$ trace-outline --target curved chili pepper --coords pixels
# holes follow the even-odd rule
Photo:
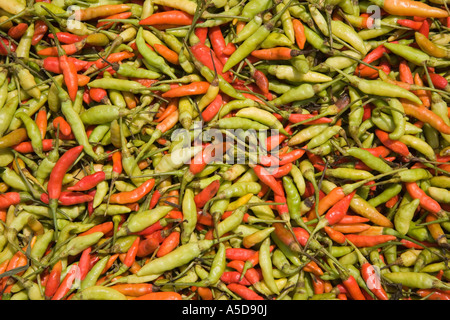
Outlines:
[[[153,188],[155,184],[155,179],[148,179],[138,187],[131,191],[126,191],[113,194],[110,198],[110,203],[121,204],[133,203],[138,201],[141,199],[150,192]]]
[[[70,167],[71,167],[83,150],[83,146],[79,145],[70,149],[59,158],[50,174],[47,190],[48,194],[50,200],[55,199],[55,200],[60,198],[62,187],[62,183],[64,176]]]
[[[93,174],[84,177],[74,185],[67,188],[67,190],[74,191],[86,191],[91,189],[97,186],[100,182],[105,180],[106,175],[104,171],[100,171]]]

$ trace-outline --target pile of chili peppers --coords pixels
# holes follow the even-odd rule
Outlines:
[[[450,300],[449,242],[450,182],[450,22],[448,0],[307,0],[131,0],[47,0],[39,1],[9,0],[0,2],[0,299],[5,300]],[[223,139],[204,139],[212,129]],[[187,139],[174,135],[184,129]]]

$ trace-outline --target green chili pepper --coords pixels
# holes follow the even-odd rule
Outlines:
[[[41,158],[45,158],[45,154],[44,156],[43,152],[42,138],[38,127],[36,123],[30,116],[23,112],[19,112],[15,114],[15,117],[19,118],[23,123],[26,127],[28,136],[30,137],[34,152]]]
[[[403,187],[399,184],[389,184],[380,194],[375,197],[368,200],[368,203],[375,207],[376,207],[384,203],[401,192],[402,188]]]
[[[448,290],[449,286],[434,276],[421,272],[394,272],[383,275],[387,280],[394,283],[398,283],[411,288],[430,289]]]
[[[345,151],[349,154],[349,155],[356,158],[360,160],[369,167],[381,173],[386,173],[392,171],[392,168],[385,162],[381,159],[375,156],[368,151],[363,149],[357,148],[350,148]]]
[[[197,212],[195,203],[194,198],[194,193],[191,188],[187,188],[184,192],[182,202],[183,221],[182,226],[181,239],[181,243],[185,244],[188,242],[194,230],[197,223]]]
[[[136,44],[140,53],[142,54],[146,62],[150,65],[156,68],[173,79],[177,78],[176,77],[171,70],[171,69],[166,63],[164,59],[153,51],[148,48],[145,42],[143,34],[144,30],[141,26],[138,31],[136,38]]]
[[[13,96],[9,99],[7,99],[5,104],[0,110],[0,136],[3,136],[7,131],[13,118],[19,104],[19,99],[17,95],[16,95],[14,96]],[[9,93],[8,96],[10,96]]]
[[[287,5],[268,21],[258,28],[255,33],[254,33],[244,41],[230,57],[224,65],[222,72],[226,72],[227,71],[242,61],[266,39],[270,34],[275,26],[275,24],[281,17],[290,5],[291,0]]]

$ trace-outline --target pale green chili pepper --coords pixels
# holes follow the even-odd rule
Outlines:
[[[394,196],[400,193],[403,187],[399,184],[390,184],[378,195],[375,197],[368,200],[368,203],[375,207],[376,207],[384,203],[390,199]]]
[[[88,109],[80,114],[80,119],[85,125],[102,124],[108,123],[114,120],[118,120],[120,117],[124,117],[130,114],[131,110],[125,108],[117,105],[97,105]]]
[[[107,181],[103,181],[96,185],[96,192],[94,196],[93,205],[94,208],[97,208],[101,204],[108,193],[109,189],[109,185]]]
[[[159,258],[152,260],[146,264],[137,272],[137,276],[141,277],[154,274],[160,274],[166,271],[171,270],[184,265],[188,263],[194,259],[198,257],[204,252],[212,247],[218,241],[214,240],[200,240],[196,242],[190,242],[186,244],[180,246],[175,249],[169,253]],[[224,237],[221,239],[229,239],[229,237]]]
[[[80,289],[83,290],[89,287],[91,287],[95,285],[98,280],[108,261],[110,257],[111,256],[107,255],[106,256],[100,259],[89,271],[85,277],[81,282],[80,285]]]
[[[404,143],[408,146],[416,150],[424,155],[427,159],[432,161],[436,160],[436,155],[432,147],[427,143],[423,140],[412,135],[406,134],[401,137],[400,137],[399,141],[403,142]]]
[[[44,156],[43,151],[42,139],[40,131],[36,123],[30,116],[23,112],[15,113],[15,117],[19,118],[23,123],[25,126],[27,131],[28,137],[30,137],[33,150],[40,158],[45,158],[45,154]]]
[[[15,52],[18,58],[22,58],[26,59],[29,58],[30,48],[31,48],[31,44],[35,29],[35,27],[34,23],[30,23],[27,29],[21,38]]]
[[[192,189],[188,188],[184,191],[182,202],[183,221],[181,225],[182,229],[180,239],[182,244],[189,242],[190,237],[194,230],[197,223],[197,210],[196,205],[194,199],[194,193]]]
[[[363,40],[357,32],[351,27],[347,24],[341,21],[337,20],[331,20],[331,30],[333,35],[343,40],[348,43],[354,48],[358,51],[364,56],[367,54],[367,49],[365,44]]]
[[[246,40],[249,37],[262,25],[263,20],[261,16],[261,14],[257,14],[252,18],[236,36],[236,37],[232,39],[233,44],[234,43],[239,43]]]
[[[221,237],[228,232],[229,232],[236,228],[242,223],[244,216],[248,209],[248,205],[244,205],[234,210],[232,214],[223,220],[218,223],[216,228],[213,232],[213,235],[218,237],[219,238]]]
[[[12,95],[11,98],[7,99],[5,104],[0,110],[0,136],[2,136],[7,132],[9,125],[10,127],[11,122],[14,118],[14,115],[16,111],[19,104],[19,99],[17,95],[16,93],[16,95]],[[9,93],[8,96],[10,96]]]
[[[274,294],[278,295],[279,291],[278,287],[273,276],[273,271],[272,260],[270,254],[270,238],[266,238],[262,243],[259,250],[259,265],[260,265],[264,281],[267,286]]]
[[[395,128],[393,132],[389,133],[389,138],[393,140],[397,140],[405,133],[406,119],[404,115],[404,111],[403,107],[401,103],[398,99],[390,99],[389,98],[388,103],[391,108],[391,114],[393,121],[395,125]]]
[[[342,133],[343,129],[339,126],[335,125],[327,128],[323,131],[317,135],[312,138],[307,144],[308,149],[309,148],[314,148],[319,146],[326,142],[331,138],[336,135],[340,133]]]
[[[145,210],[137,213],[129,218],[124,226],[118,231],[117,236],[118,237],[128,234],[141,231],[159,220],[172,210],[172,206],[159,206],[155,208],[150,210]]]
[[[144,30],[141,26],[138,31],[136,38],[136,44],[139,51],[142,55],[147,63],[156,68],[173,79],[177,79],[176,78],[171,69],[167,64],[164,59],[155,52],[149,49],[147,46],[143,34]]]
[[[16,111],[16,113],[22,112],[26,114],[31,117],[45,104],[47,103],[49,94],[49,90],[42,91],[39,99],[31,99],[27,102],[26,106],[19,106]],[[11,120],[9,127],[8,126],[8,131],[12,131],[20,127],[22,123],[22,121],[15,117]]]
[[[329,76],[318,72],[312,71],[308,71],[305,73],[299,72],[294,66],[286,65],[270,65],[267,69],[268,73],[272,75],[281,80],[286,80],[294,82],[300,82],[319,83],[328,82],[334,79]]]
[[[385,162],[381,159],[375,156],[368,151],[363,149],[357,148],[350,148],[345,151],[349,154],[349,155],[356,158],[360,160],[369,167],[381,173],[386,173],[392,171],[392,168]]]
[[[16,172],[11,169],[7,167],[5,167],[3,172],[0,175],[1,179],[2,178],[3,182],[10,186],[12,188],[17,189],[23,191],[29,191],[27,186],[23,180]]]

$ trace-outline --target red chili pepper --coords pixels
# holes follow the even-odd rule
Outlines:
[[[82,193],[66,191],[62,191],[58,199],[58,203],[64,206],[68,206],[89,202],[91,201],[95,198],[91,195]],[[42,193],[40,199],[43,203],[49,204],[50,199],[47,193]]]
[[[80,257],[79,261],[80,275],[80,279],[83,280],[86,276],[90,269],[90,254],[93,248],[89,247],[87,249],[83,250],[83,251]]]
[[[389,137],[389,133],[386,132],[379,129],[375,129],[375,134],[384,146],[397,153],[405,157],[409,157],[411,154],[407,146],[403,143],[397,140],[391,140]]]
[[[28,25],[25,23],[20,23],[8,30],[8,36],[16,40],[21,38],[25,33],[28,28]]]
[[[225,54],[228,56],[232,55],[236,50],[237,49],[235,44],[230,42],[229,42],[224,49],[223,52]],[[253,60],[251,58],[253,57],[249,57],[249,61]]]
[[[350,295],[353,300],[366,300],[355,278],[351,275],[346,275],[348,276],[344,278],[342,282],[347,291]]]
[[[226,271],[221,275],[220,280],[223,282],[228,285],[228,284],[235,283],[245,286],[250,286],[251,284],[245,277],[241,279],[241,273],[237,271]]]
[[[219,60],[222,64],[222,65],[225,64],[229,57],[228,55],[224,53],[224,51],[226,47],[226,43],[221,30],[220,26],[215,26],[210,28],[208,33],[212,48],[213,48],[215,54]],[[216,68],[218,69],[217,65]]]
[[[108,98],[108,94],[106,90],[102,88],[90,88],[89,91],[89,97],[94,101],[100,103],[105,103],[109,100]]]
[[[149,206],[149,209],[153,209],[158,203],[161,197],[161,194],[159,190],[155,190],[153,194],[152,195]]]
[[[123,169],[122,164],[122,156],[121,152],[114,152],[112,155],[113,166],[112,171],[115,176],[117,176],[121,174]]]
[[[273,171],[272,169],[270,172],[274,178],[281,178],[286,175],[290,173],[293,164],[291,163],[293,162],[289,162],[279,167],[275,167]],[[299,148],[298,150],[300,150]]]
[[[267,169],[260,165],[256,165],[253,169],[255,173],[261,181],[271,188],[271,189],[274,193],[278,195],[283,196],[285,195],[283,187],[277,181],[274,176],[267,171]]]
[[[181,97],[189,95],[194,95],[205,94],[207,91],[210,85],[210,83],[206,81],[197,81],[189,84],[174,87],[167,91],[162,94],[162,97],[167,98],[172,98]]]
[[[58,117],[55,117],[52,123],[52,124],[55,129],[56,130],[59,126],[59,130],[62,135],[66,135],[67,136],[71,134],[72,130],[68,122],[61,116],[56,116]]]
[[[204,121],[207,122],[211,121],[217,114],[219,111],[223,103],[223,98],[221,93],[219,93],[211,103],[203,110],[201,115]]]
[[[141,231],[136,233],[138,235],[143,236],[147,236],[155,232],[156,231],[163,229],[165,226],[161,220],[159,220],[159,221],[155,223]]]
[[[41,138],[44,139],[46,134],[48,122],[47,115],[45,108],[41,109],[40,109],[37,114],[35,120],[35,122],[37,125],[41,134]]]
[[[302,157],[304,155],[305,151],[304,149],[295,149],[291,151],[290,152],[279,155],[280,161],[279,165],[282,166],[289,164],[291,164]]]
[[[149,237],[151,238],[142,239],[144,240],[140,241],[138,249],[136,255],[138,257],[143,257],[147,256],[155,251],[159,246],[159,242],[155,238]]]
[[[397,24],[398,24],[405,27],[410,28],[417,31],[422,27],[423,22],[410,20],[408,19],[399,19],[397,20]]]
[[[401,239],[400,241],[404,247],[411,249],[410,248],[421,250],[425,247],[436,247],[439,245],[435,242],[421,241],[416,241],[420,243],[420,244],[415,243],[405,239]]]
[[[42,67],[46,70],[50,72],[61,74],[63,71],[60,65],[59,58],[57,57],[47,57],[42,60]],[[80,60],[76,58],[72,57],[68,57],[68,60],[72,62],[77,72],[83,70],[86,66],[89,63],[86,61]]]
[[[25,141],[11,147],[14,150],[20,153],[33,153],[34,151],[30,141]],[[42,140],[43,146],[43,150],[44,152],[52,150],[54,146],[53,145],[55,140],[53,139],[44,139]]]
[[[427,297],[428,300],[450,300],[450,293],[441,290],[435,289],[419,289],[415,292],[422,298]]]
[[[238,283],[231,283],[227,285],[227,288],[241,297],[242,299],[247,300],[263,300],[265,299],[254,291],[250,289],[245,286]]]
[[[429,74],[431,81],[435,88],[440,89],[444,89],[448,86],[448,82],[446,78],[438,74],[434,73],[429,73]]]
[[[414,82],[413,76],[410,68],[406,60],[402,60],[399,64],[399,76],[401,81],[409,84],[413,84]]]
[[[340,244],[344,244],[346,242],[346,238],[344,234],[339,231],[336,230],[331,227],[325,225],[324,230],[327,234],[329,238],[335,242]]]
[[[411,196],[412,198],[421,200],[420,201],[420,206],[427,211],[438,217],[442,215],[446,216],[446,214],[442,209],[439,203],[426,194],[418,185],[416,182],[406,182],[405,185],[406,189]]]
[[[368,287],[375,296],[380,300],[389,300],[389,298],[386,292],[382,286],[380,280],[380,276],[376,271],[372,264],[371,265],[368,261],[361,266],[361,274]]]
[[[396,240],[396,237],[392,235],[376,235],[370,236],[354,234],[346,234],[345,237],[350,241],[357,247],[368,247],[383,243],[390,241]]]
[[[317,170],[321,171],[321,172],[325,170],[325,165],[324,167],[325,161],[321,158],[323,157],[319,156],[307,151],[306,153],[309,160]]]
[[[62,269],[62,261],[58,260],[53,267],[50,273],[47,281],[45,287],[44,294],[47,299],[49,299],[53,297],[53,296],[56,292],[60,284],[60,280]]]
[[[292,19],[293,27],[294,28],[295,40],[297,45],[301,50],[305,48],[304,47],[306,42],[306,37],[303,23],[298,19]]]
[[[80,275],[79,272],[79,268],[77,264],[73,264],[64,278],[56,291],[53,296],[51,300],[62,300],[67,293],[68,293],[72,286],[72,285],[77,277],[78,279]]]
[[[211,198],[215,196],[220,186],[220,180],[216,180],[211,183],[204,189],[197,194],[194,198],[194,202],[196,203],[197,208],[203,208],[203,207]]]
[[[112,53],[105,59],[101,58],[97,59],[92,66],[96,66],[94,68],[101,69],[107,66],[112,63],[116,62],[120,62],[127,59],[134,57],[134,53],[126,51],[119,51],[121,52]]]
[[[229,260],[237,260],[246,261],[252,257],[255,253],[256,251],[252,249],[242,248],[233,248],[231,247],[226,249],[226,258]]]
[[[180,242],[180,236],[181,232],[176,230],[175,230],[169,234],[162,242],[156,254],[157,257],[161,257],[171,252],[177,247]]]
[[[133,13],[130,11],[128,12],[124,12],[109,16],[104,18],[105,19],[126,19],[130,18]],[[114,22],[101,21],[97,23],[96,28],[107,29],[113,26],[114,24]]]
[[[82,49],[85,45],[85,41],[83,40],[81,41],[69,44],[61,45],[62,50],[63,49],[67,56],[73,55],[74,54]],[[38,55],[45,56],[59,56],[58,53],[58,49],[55,45],[54,47],[49,47],[42,49],[37,52]]]
[[[139,25],[164,25],[168,24],[175,25],[191,25],[193,21],[193,16],[183,11],[179,10],[172,10],[168,11],[157,12],[144,19],[140,20]]]
[[[95,187],[101,182],[105,180],[106,176],[105,172],[104,171],[100,171],[93,174],[84,177],[80,180],[74,185],[67,188],[67,190],[74,191],[86,191],[91,189]]]
[[[21,201],[21,197],[19,192],[5,192],[7,193],[0,194],[0,209],[6,209],[10,207],[11,206],[19,204]]]
[[[202,27],[198,27],[196,28],[195,28],[194,32],[198,39],[199,39],[200,43],[205,44],[206,40],[208,37],[208,28]]]
[[[82,236],[94,233],[95,232],[101,232],[105,234],[109,233],[112,229],[113,231],[114,223],[111,221],[107,221],[105,222],[104,222],[94,226],[88,230],[79,234],[78,235],[78,236]]]
[[[379,46],[370,52],[364,57],[362,61],[366,63],[370,64],[375,61],[381,58],[386,53],[390,53],[390,51],[382,45]],[[365,65],[364,64],[360,64],[357,69],[370,68]]]
[[[138,187],[133,190],[121,192],[111,195],[110,199],[110,203],[117,204],[124,204],[137,202],[150,192],[153,188],[155,184],[155,179],[151,179],[147,180],[142,184]]]
[[[63,55],[59,57],[60,66],[62,70],[64,77],[64,81],[68,91],[68,93],[72,101],[74,101],[76,97],[78,89],[78,83],[77,70],[74,64],[71,60],[68,59],[67,55]]]
[[[261,276],[258,271],[254,268],[248,268],[245,273],[244,277],[252,284],[255,284],[261,281]],[[245,265],[244,261],[237,260],[233,260],[227,263],[227,267],[232,268],[241,273],[244,269]]]
[[[210,162],[214,160],[215,157],[222,155],[216,152],[225,152],[229,148],[230,144],[228,143],[220,143],[216,144],[210,144],[201,151],[195,155],[191,162],[189,166],[189,172],[194,175],[200,173]]]
[[[34,34],[32,38],[31,44],[33,45],[37,45],[42,39],[44,37],[48,30],[48,27],[46,23],[42,20],[37,20],[35,23],[35,29]]]
[[[224,78],[227,82],[231,82],[232,78],[230,72],[222,73],[223,64],[216,54],[212,49],[202,43],[198,43],[190,48],[196,60],[200,61],[204,65],[213,71],[217,71],[218,74]]]
[[[57,31],[56,36],[61,43],[67,44],[71,44],[82,41],[83,39],[87,37],[88,36],[80,36],[67,32],[58,32]],[[51,39],[54,39],[54,37],[53,33],[51,33],[47,36]]]
[[[63,178],[67,171],[73,164],[83,150],[83,146],[82,145],[71,148],[67,151],[59,158],[52,171],[49,178],[48,185],[47,189],[50,200],[59,198],[61,194],[62,184]]]
[[[382,157],[384,158],[388,156],[390,152],[391,151],[387,148],[383,146],[377,146],[379,147],[369,148],[361,148],[371,153],[373,155],[377,157]]]
[[[429,34],[430,27],[430,23],[429,19],[425,19],[422,23],[421,27],[419,28],[418,32],[422,34],[428,38]]]
[[[253,79],[254,79],[256,84],[261,91],[265,94],[268,94],[269,92],[269,81],[266,75],[260,70],[255,69],[255,70],[252,75]]]
[[[140,237],[137,237],[133,242],[131,246],[128,250],[127,252],[123,263],[128,267],[131,267],[135,260],[139,247],[140,241]]]
[[[0,55],[7,55],[8,53],[8,48],[9,50],[9,51],[14,52],[16,51],[17,45],[14,43],[4,38],[0,38],[0,40],[4,43],[0,43]]]
[[[307,120],[314,117],[314,115],[312,114],[290,114],[289,118],[289,122],[294,123],[302,122],[305,121],[303,124],[308,125],[310,125],[328,123],[332,122],[331,118],[324,117],[317,119],[309,121],[306,121]]]
[[[345,215],[346,215],[352,199],[355,194],[356,194],[356,190],[351,193],[347,195],[331,207],[327,212],[324,217],[328,221],[328,225],[333,225],[341,221]]]

